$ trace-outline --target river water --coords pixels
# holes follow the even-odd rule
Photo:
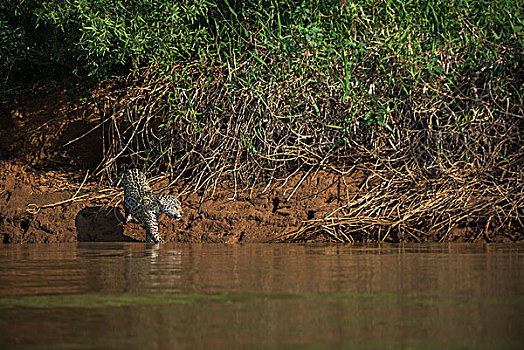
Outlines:
[[[524,349],[524,245],[480,244],[334,246],[271,244],[222,245],[216,244],[177,244],[151,245],[135,243],[81,243],[52,245],[0,245],[0,349],[320,349]]]

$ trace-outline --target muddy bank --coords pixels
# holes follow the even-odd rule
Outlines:
[[[185,193],[180,196],[185,216],[178,222],[163,215],[160,220],[159,229],[165,241],[211,242],[233,243],[238,242],[262,242],[273,241],[284,234],[296,232],[307,223],[324,219],[329,224],[329,218],[350,198],[359,198],[359,187],[366,179],[363,173],[356,172],[343,176],[323,171],[319,171],[306,177],[302,174],[297,174],[273,186],[262,193],[262,189],[235,193],[232,187],[218,188],[212,196],[204,193]],[[0,240],[4,243],[40,243],[88,241],[145,241],[145,231],[136,220],[124,225],[121,188],[103,188],[94,183],[81,183],[81,179],[70,174],[50,171],[38,171],[25,165],[4,161],[0,165],[2,175],[0,179]],[[474,241],[478,236],[479,231],[472,222],[471,227],[455,227],[446,237],[445,241]],[[493,232],[488,241],[519,241],[520,237]],[[317,235],[304,241],[334,241],[324,235]],[[158,190],[167,184],[165,180],[153,183],[153,188]],[[427,241],[442,241],[439,235],[427,235]],[[159,192],[177,194],[176,189]],[[384,237],[384,241],[396,241],[392,238]],[[367,241],[380,240],[375,236]],[[406,241],[416,241],[406,236]]]
[[[0,182],[0,236],[3,243],[40,243],[86,241],[143,241],[145,237],[144,229],[134,220],[128,224],[123,224],[122,196],[118,188],[105,193],[95,184],[86,184],[76,193],[80,185],[74,177],[56,172],[39,172],[26,166],[3,161],[1,165],[2,175]],[[206,198],[203,193],[188,193],[180,197],[183,205],[184,215],[180,221],[175,221],[165,216],[161,216],[159,230],[166,241],[231,242],[264,242],[296,229],[306,220],[323,217],[337,209],[341,204],[341,199],[355,194],[357,187],[346,184],[356,182],[358,175],[342,177],[320,171],[306,179],[297,187],[302,174],[298,174],[262,193],[236,193],[230,188],[217,189],[212,197]],[[154,184],[154,188],[160,188],[166,184],[161,181]],[[175,194],[177,191],[162,191]],[[71,200],[76,196],[79,200]]]
[[[143,241],[145,237],[144,229],[134,220],[127,225],[123,224],[122,188],[101,186],[84,177],[100,162],[102,142],[99,129],[64,147],[69,142],[85,134],[97,121],[75,112],[77,103],[73,94],[55,93],[2,106],[1,116],[0,173],[0,241],[7,243],[41,243],[87,241]],[[235,190],[235,184],[223,183],[212,192],[189,192],[179,193],[182,183],[161,193],[181,194],[184,216],[180,221],[174,221],[165,216],[161,216],[159,228],[165,241],[230,242],[261,242],[270,240],[297,229],[305,220],[322,217],[337,209],[348,196],[354,196],[364,174],[356,172],[343,176],[320,171],[303,180],[303,173],[298,173],[286,179],[275,181],[267,189],[263,186],[245,191]],[[167,184],[166,180],[152,183],[153,189],[161,189]]]
[[[160,192],[180,195],[184,213],[181,221],[174,221],[165,216],[160,219],[159,230],[165,241],[221,242],[225,243],[278,241],[284,235],[286,241],[320,241],[341,242],[364,241],[414,241],[521,241],[523,237],[522,223],[518,222],[522,199],[511,189],[520,188],[507,180],[493,187],[488,177],[473,172],[442,174],[432,178],[398,177],[396,169],[379,171],[369,165],[357,166],[341,175],[340,171],[328,171],[329,167],[299,171],[285,178],[273,178],[271,182],[242,190],[235,182],[220,181],[214,189],[195,192],[182,181],[173,185],[167,179],[153,180],[152,187]],[[144,241],[145,231],[138,222],[123,223],[122,190],[115,178],[113,185],[96,183],[92,175],[103,154],[103,128],[92,128],[100,124],[96,117],[79,113],[76,94],[56,93],[0,105],[0,241],[4,243],[41,243],[87,241]],[[509,207],[517,219],[505,220],[503,206]]]

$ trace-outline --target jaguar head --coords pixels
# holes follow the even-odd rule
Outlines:
[[[169,195],[160,195],[158,198],[163,213],[167,214],[167,215],[176,220],[180,220],[183,214],[183,212],[181,209],[181,205],[180,203],[175,196]]]

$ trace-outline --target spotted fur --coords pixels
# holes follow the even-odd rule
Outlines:
[[[133,216],[143,225],[146,231],[146,242],[153,240],[156,244],[163,241],[158,232],[158,219],[162,212],[175,219],[179,220],[183,214],[180,203],[173,195],[156,195],[150,187],[144,174],[136,169],[130,169],[125,172],[123,177],[125,220],[127,224]]]

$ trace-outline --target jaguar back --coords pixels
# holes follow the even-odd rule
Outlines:
[[[135,195],[140,197],[146,192],[151,192],[151,189],[144,174],[137,169],[128,169],[124,174],[123,178],[123,182],[124,192],[131,195]]]

